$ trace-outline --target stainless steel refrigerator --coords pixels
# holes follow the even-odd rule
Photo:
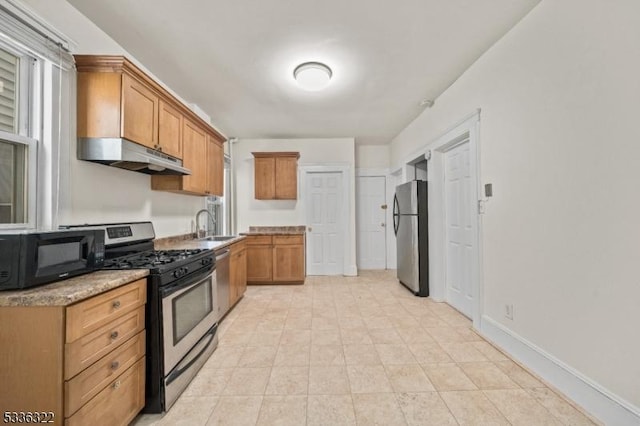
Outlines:
[[[415,180],[396,187],[393,210],[394,231],[396,236],[397,250],[397,276],[400,282],[416,295],[425,297],[429,295],[428,211],[427,194],[427,182]]]

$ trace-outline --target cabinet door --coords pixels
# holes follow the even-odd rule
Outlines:
[[[237,291],[238,275],[238,253],[232,253],[230,260],[230,274],[229,297],[229,307],[233,306],[238,299]]]
[[[185,167],[191,170],[191,175],[183,177],[183,190],[206,195],[208,174],[207,173],[207,142],[206,133],[194,123],[187,119],[184,119],[183,136],[184,143],[183,150],[184,154],[183,163]]]
[[[246,281],[250,283],[253,282],[259,283],[270,282],[272,279],[272,245],[248,245],[246,249],[246,262],[247,266],[246,271]]]
[[[121,131],[123,137],[151,148],[156,148],[158,141],[158,120],[159,98],[152,90],[138,81],[126,74],[123,74],[122,99],[122,108]]]
[[[145,358],[143,357],[135,364],[116,378],[105,388],[71,417],[65,420],[65,425],[72,426],[95,425],[127,425],[136,417],[145,404]]]
[[[304,245],[287,245],[275,244],[273,250],[273,282],[297,282],[304,281]]]
[[[221,143],[210,136],[208,136],[209,143],[208,144],[208,190],[211,195],[223,196],[224,188],[224,151]]]
[[[254,163],[254,176],[255,198],[263,200],[274,199],[276,191],[275,172],[275,158],[272,157],[268,158],[255,158]]]
[[[237,299],[243,296],[246,290],[247,284],[247,255],[246,248],[239,253],[239,258],[237,264],[237,282],[236,293]]]
[[[183,126],[183,115],[175,108],[162,100],[159,101],[159,126],[158,141],[161,151],[169,155],[182,159],[183,151],[183,142],[182,138]]]
[[[294,200],[297,199],[297,158],[293,157],[275,157],[275,199],[290,199]]]

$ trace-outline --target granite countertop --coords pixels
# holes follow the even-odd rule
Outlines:
[[[155,249],[159,250],[180,249],[210,249],[217,250],[223,248],[247,238],[244,235],[240,235],[224,241],[211,241],[204,239],[184,239],[180,237],[172,237],[154,241]]]
[[[0,291],[0,307],[35,306],[67,306],[80,301],[148,276],[150,272],[144,268],[135,270],[102,270],[49,284],[24,290]],[[245,239],[247,235],[303,235],[306,230],[306,226],[251,226],[248,231],[225,241],[212,241],[204,239],[195,239],[195,234],[187,234],[180,236],[159,239],[155,241],[155,249],[194,249],[198,248],[218,250]]]
[[[148,276],[149,270],[103,270],[75,277],[49,284],[24,290],[6,291],[0,291],[0,307],[33,306],[67,306],[80,301]]]
[[[248,231],[240,234],[241,235],[301,235],[305,234],[306,230],[306,226],[302,225],[303,226],[250,226]]]

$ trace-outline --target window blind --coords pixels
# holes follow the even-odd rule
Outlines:
[[[5,50],[0,49],[0,130],[12,133],[17,133],[16,98],[16,93],[18,58]]]
[[[70,42],[61,34],[52,28],[33,12],[28,9],[23,5],[12,0],[0,0],[0,34],[5,36],[20,43],[39,56],[49,60],[55,64],[59,64],[63,69],[71,69],[74,63],[72,55],[69,53],[70,49]]]

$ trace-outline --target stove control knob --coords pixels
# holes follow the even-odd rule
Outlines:
[[[180,275],[179,270],[175,270],[173,273],[173,276],[176,278],[180,277]]]
[[[186,275],[188,273],[188,269],[186,266],[184,269],[183,267],[184,271],[183,273]]]

